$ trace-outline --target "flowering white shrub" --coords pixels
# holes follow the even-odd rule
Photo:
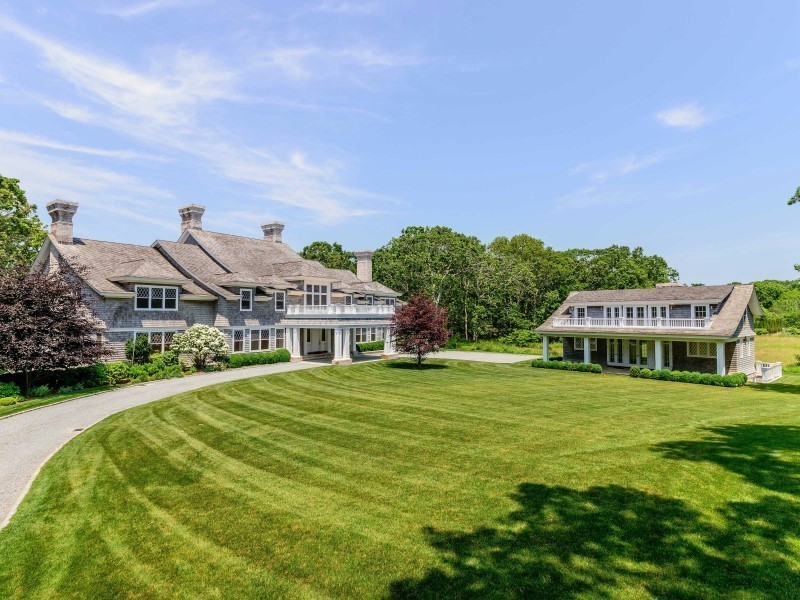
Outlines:
[[[195,366],[199,370],[203,370],[208,362],[226,354],[228,350],[224,337],[221,331],[211,326],[196,324],[187,329],[185,333],[175,335],[172,344],[172,349],[181,354],[187,354],[191,356]]]

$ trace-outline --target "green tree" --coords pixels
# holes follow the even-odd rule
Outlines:
[[[792,205],[797,203],[800,202],[800,187],[798,187],[795,192],[793,196],[788,200],[788,205]]]
[[[26,267],[32,264],[45,238],[47,233],[36,213],[37,207],[29,203],[24,192],[19,186],[19,180],[0,176],[0,268],[6,268],[18,265]]]
[[[677,281],[679,272],[669,266],[665,259],[657,255],[645,255],[642,247],[637,247],[632,250],[628,247],[614,245],[607,248],[595,250],[578,249],[569,251],[576,259],[584,263],[585,289],[624,289],[653,287],[657,283]]]
[[[354,252],[345,251],[339,243],[330,243],[323,241],[316,241],[311,244],[304,247],[300,254],[305,259],[318,261],[326,267],[333,269],[341,269],[356,272],[356,258]]]
[[[772,304],[770,312],[782,318],[784,325],[792,327],[800,327],[800,290],[796,289],[791,289],[782,293],[778,299]]]

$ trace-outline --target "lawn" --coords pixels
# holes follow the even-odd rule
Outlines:
[[[800,355],[800,336],[781,333],[756,336],[756,359],[765,362],[782,362],[784,367],[798,364],[797,356]]]
[[[113,389],[113,386],[100,386],[67,393],[56,393],[46,396],[38,398],[28,398],[20,402],[6,406],[0,406],[0,417],[2,417],[19,412],[75,398]]]
[[[0,598],[109,597],[483,598],[492,597],[796,597],[800,584],[800,376],[793,374],[774,386],[727,389],[599,375],[533,369],[527,366],[435,361],[421,371],[397,361],[295,372],[245,380],[184,394],[117,414],[71,441],[46,465],[10,525],[0,533]]]
[[[502,342],[498,340],[487,340],[469,341],[462,338],[453,338],[446,344],[445,349],[452,350],[467,351],[494,352],[515,354],[538,355],[542,355],[542,342],[533,343],[527,346],[521,346]],[[558,357],[562,356],[562,342],[551,342],[549,347],[550,357]]]

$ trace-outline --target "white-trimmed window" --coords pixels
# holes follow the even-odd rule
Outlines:
[[[687,344],[687,356],[699,358],[716,358],[717,354],[717,347],[715,342],[689,341]]]
[[[366,304],[372,306],[370,305],[374,305],[374,297],[373,295],[369,295],[365,297]]]
[[[584,307],[577,307],[576,310],[576,318],[579,319],[584,319],[586,316],[586,308]]]
[[[253,352],[269,350],[270,344],[270,329],[254,329],[250,331],[250,351]]]
[[[739,357],[749,357],[753,356],[754,352],[754,338],[750,337],[748,338],[742,338],[739,342]]]
[[[353,304],[353,296],[351,295],[346,295],[344,298],[344,304],[348,306]]]
[[[143,286],[137,285],[135,288],[135,310],[147,310],[170,311],[178,309],[178,287],[150,286]]]
[[[171,348],[174,336],[177,333],[182,333],[182,331],[151,331],[147,332],[137,332],[135,337],[146,336],[150,344],[153,353],[159,353],[167,351]]]
[[[310,284],[306,284],[305,287],[306,294],[305,299],[306,306],[328,306],[328,285]]]
[[[285,329],[275,329],[275,342],[274,346],[277,350],[277,348],[285,348]]]
[[[361,328],[355,328],[354,334],[356,343],[362,343],[378,341],[383,339],[383,328],[377,327],[363,327]]]
[[[386,306],[395,306],[396,302],[395,298],[385,298],[384,301]]]
[[[704,305],[697,305],[693,307],[694,315],[694,319],[706,319],[708,315],[708,306]]]
[[[577,337],[574,338],[575,342],[575,350],[584,350],[584,338]],[[597,351],[597,338],[589,338],[590,341],[589,346],[591,351]]]
[[[274,292],[274,307],[275,311],[281,312],[285,311],[286,307],[286,292]]]
[[[245,351],[245,329],[236,329],[232,331],[232,352],[236,353]]]
[[[240,311],[252,311],[253,297],[253,289],[240,289]]]

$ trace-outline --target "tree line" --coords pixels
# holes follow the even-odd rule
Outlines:
[[[408,297],[416,291],[422,291],[448,310],[450,326],[456,334],[468,339],[488,338],[506,335],[516,330],[530,330],[546,319],[572,290],[615,289],[653,286],[657,283],[676,281],[679,273],[660,256],[646,254],[642,248],[613,245],[607,248],[556,250],[528,234],[497,238],[488,244],[444,226],[427,227],[413,226],[403,229],[400,235],[375,251],[373,259],[373,275],[375,279]],[[305,247],[300,254],[305,258],[316,260],[329,267],[355,270],[355,255],[338,244],[318,241]]]

